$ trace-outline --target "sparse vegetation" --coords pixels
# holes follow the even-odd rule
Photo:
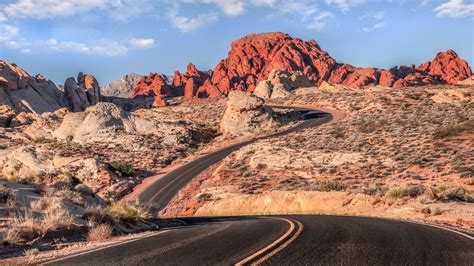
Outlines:
[[[341,191],[346,189],[346,185],[343,183],[339,181],[335,180],[326,180],[328,181],[323,181],[318,183],[318,190],[325,192],[336,191]]]
[[[110,164],[110,169],[119,173],[124,176],[132,176],[135,174],[135,170],[128,164],[126,162],[120,161],[116,161],[111,163]]]
[[[142,206],[138,203],[124,202],[120,202],[116,203],[111,203],[107,208],[111,216],[116,219],[122,221],[135,222],[148,217],[148,211]]]
[[[113,229],[111,225],[107,224],[96,224],[98,225],[94,225],[90,226],[88,234],[88,240],[91,241],[104,241],[108,239],[112,236],[113,232]]]
[[[461,133],[467,131],[473,131],[474,129],[474,120],[469,120],[460,124],[454,125],[450,125],[436,129],[432,134],[433,139],[437,140],[442,139],[444,139]]]

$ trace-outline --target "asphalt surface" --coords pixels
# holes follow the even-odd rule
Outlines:
[[[234,264],[245,265],[256,263],[267,265],[474,265],[474,241],[472,237],[430,226],[393,220],[357,217],[335,216],[310,216],[248,217],[181,218],[186,222],[186,226],[161,230],[152,236],[57,260],[46,263],[53,265],[230,265]],[[257,138],[225,148],[198,158],[164,176],[141,193],[139,199],[153,202],[160,209],[164,208],[179,190],[194,177],[232,152],[261,138]],[[331,121],[332,115],[312,112],[307,116],[312,118],[291,129],[263,137],[268,138],[279,136]]]
[[[320,111],[301,108],[289,108],[309,112],[305,115],[313,119],[305,120],[298,125],[289,129],[272,134],[252,139],[226,147],[211,153],[199,157],[188,163],[187,163],[165,175],[142,191],[138,197],[141,202],[152,202],[154,207],[159,211],[166,207],[173,197],[192,179],[211,166],[221,161],[231,153],[241,148],[258,140],[277,137],[301,130],[305,128],[317,126],[328,122],[332,120],[332,116],[330,113],[318,112]],[[272,108],[287,108],[289,107],[277,106],[272,106]]]

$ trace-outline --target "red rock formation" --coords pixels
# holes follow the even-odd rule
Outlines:
[[[466,61],[459,58],[457,54],[452,50],[448,50],[445,52],[441,52],[437,54],[433,61],[424,63],[417,68],[417,70],[425,72],[430,75],[435,76],[449,84],[455,84],[460,81],[465,79],[471,77],[472,73],[471,69]]]
[[[471,76],[472,72],[466,61],[460,59],[454,51],[450,50],[442,53],[438,53],[434,60],[421,65],[417,69],[414,65],[395,67],[388,70],[373,68],[360,68],[347,64],[338,63],[318,46],[315,40],[305,41],[279,32],[248,35],[233,42],[227,58],[217,64],[211,76],[197,70],[194,65],[189,64],[186,73],[182,75],[176,70],[171,87],[174,95],[183,95],[187,97],[220,97],[227,94],[232,90],[252,92],[260,81],[268,78],[269,73],[273,70],[296,71],[302,71],[315,86],[319,85],[323,81],[343,85],[354,88],[361,88],[376,85],[381,85],[390,87],[415,86],[433,84],[454,84]],[[132,96],[141,95],[148,95],[152,91],[156,90],[163,96],[162,88],[167,88],[162,81],[153,86],[152,81],[147,82],[143,81],[147,84],[143,88],[138,85]]]
[[[208,74],[197,70],[195,66],[191,63],[188,63],[186,74],[180,74],[180,72],[175,70],[172,84],[168,85],[165,81],[162,75],[154,73],[150,73],[148,77],[144,77],[138,81],[132,92],[132,98],[139,96],[158,96],[162,97],[179,96],[183,96],[190,98],[197,96],[198,88],[201,86],[210,78]]]
[[[153,96],[168,97],[173,96],[171,90],[171,86],[166,83],[162,75],[154,73],[150,73],[149,75],[140,79],[133,89],[131,97],[133,98],[139,96]]]

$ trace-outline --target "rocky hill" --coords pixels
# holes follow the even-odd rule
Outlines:
[[[113,81],[108,84],[105,86],[101,87],[101,91],[102,95],[107,96],[111,96],[123,98],[129,98],[131,95],[134,87],[143,76],[139,75],[135,73],[129,73],[121,78]]]
[[[272,33],[251,34],[233,42],[227,58],[220,61],[210,76],[203,72],[197,71],[192,64],[188,65],[188,71],[183,75],[176,71],[172,86],[168,86],[157,74],[144,78],[139,82],[132,97],[140,95],[150,95],[151,90],[153,95],[168,96],[183,95],[187,97],[218,97],[228,94],[230,90],[236,90],[252,92],[260,81],[268,79],[271,70],[281,70],[290,72],[297,71],[303,72],[314,85],[319,85],[324,81],[336,84],[341,84],[351,88],[363,88],[378,85],[396,88],[410,86],[445,84],[454,84],[471,76],[472,72],[466,61],[462,59],[452,50],[438,53],[434,59],[417,67],[415,65],[395,67],[388,70],[373,68],[360,68],[347,64],[339,63],[320,47],[315,40],[306,41],[278,32]],[[180,92],[183,87],[185,92]]]
[[[66,80],[62,91],[51,81],[47,79],[39,73],[34,77],[30,76],[27,72],[15,64],[9,63],[5,61],[0,61],[0,106],[5,105],[17,112],[42,113],[49,112],[53,112],[65,106],[72,111],[83,111],[87,107],[95,104],[101,100],[99,84],[93,75],[79,73],[77,80],[71,77]]]

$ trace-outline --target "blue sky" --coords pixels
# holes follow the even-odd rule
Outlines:
[[[432,59],[438,51],[452,49],[474,66],[474,0],[293,0],[119,0],[2,0],[0,6],[0,58],[18,64],[32,75],[40,73],[58,83],[63,83],[68,76],[76,76],[79,71],[94,74],[101,84],[105,84],[130,72],[145,74],[155,72],[172,74],[175,69],[184,71],[188,62],[192,62],[200,69],[213,69],[219,60],[226,57],[231,41],[250,33],[280,31],[305,40],[315,39],[323,49],[338,61],[364,67],[369,66],[387,68],[396,65],[413,63],[418,64]]]

